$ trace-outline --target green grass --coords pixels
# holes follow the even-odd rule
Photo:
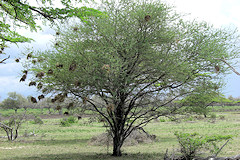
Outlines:
[[[213,108],[211,109],[215,112],[219,112],[234,111],[240,111],[240,106],[213,106],[215,107],[210,107],[208,108]]]
[[[27,109],[26,113],[29,114],[39,115],[48,114],[48,110],[47,108],[41,109],[35,108],[37,109],[28,108],[30,109]],[[12,109],[0,109],[1,116],[4,117],[8,117],[15,113],[16,112]],[[21,108],[22,109],[18,109],[17,112],[18,113],[24,113],[25,111],[25,109]]]
[[[0,159],[10,160],[11,159],[29,160],[38,159],[81,159],[85,160],[100,159],[112,160],[116,159],[121,160],[130,160],[145,159],[147,160],[162,159],[167,148],[168,148],[170,153],[173,148],[178,148],[178,144],[174,132],[178,131],[190,133],[195,132],[205,135],[219,134],[224,135],[233,135],[234,137],[223,149],[219,156],[231,156],[239,154],[240,148],[240,138],[239,134],[240,126],[240,112],[228,112],[224,113],[214,113],[217,115],[216,119],[210,118],[198,120],[193,116],[190,119],[184,120],[180,123],[171,121],[166,118],[161,118],[165,121],[153,122],[145,127],[146,131],[157,136],[157,141],[150,144],[141,144],[134,146],[125,146],[122,148],[123,152],[123,156],[120,158],[115,158],[111,156],[112,147],[108,151],[106,146],[93,146],[89,145],[89,141],[92,137],[103,133],[105,130],[102,123],[98,123],[86,124],[87,119],[81,119],[78,123],[74,123],[69,127],[60,127],[60,119],[44,119],[44,124],[40,125],[29,122],[24,123],[19,133],[22,136],[26,132],[30,133],[34,131],[37,136],[29,137],[20,137],[14,142],[8,142],[6,139],[0,138]],[[5,136],[5,132],[0,129],[0,136]],[[224,115],[224,120],[219,118]]]

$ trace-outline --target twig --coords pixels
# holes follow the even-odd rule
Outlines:
[[[226,143],[225,141],[225,143],[218,151],[214,156],[214,157],[218,157],[217,156],[225,146],[229,141],[228,139]]]
[[[169,160],[168,153],[168,149],[167,149],[164,156],[164,160]]]
[[[11,127],[7,126],[7,125],[0,122],[0,127],[11,129],[13,129]]]

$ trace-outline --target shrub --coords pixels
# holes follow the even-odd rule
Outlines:
[[[166,122],[166,120],[164,119],[159,119],[160,122]]]
[[[60,121],[60,126],[65,127],[67,127],[71,126],[71,125],[66,118],[62,119]]]
[[[60,120],[60,126],[67,127],[72,125],[70,124],[76,123],[77,122],[77,118],[73,116],[69,116],[68,118],[64,118]]]
[[[187,133],[175,132],[175,136],[176,136],[180,145],[180,152],[182,153],[186,160],[191,160],[196,157],[196,154],[202,149],[206,149],[210,151],[212,153],[218,153],[216,152],[220,150],[219,149],[217,145],[217,143],[222,141],[225,140],[231,139],[233,137],[230,135],[225,136],[221,135],[216,135],[203,137],[197,133]]]
[[[42,119],[38,116],[35,116],[33,122],[33,124],[43,124],[43,123]]]
[[[215,113],[211,113],[210,116],[211,119],[216,119],[216,117],[217,117]]]
[[[219,117],[222,121],[223,119],[224,121],[225,117],[224,115],[220,115]]]
[[[77,121],[76,117],[72,116],[69,116],[67,120],[69,124],[70,123],[76,123]]]

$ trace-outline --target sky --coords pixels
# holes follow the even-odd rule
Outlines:
[[[43,50],[50,46],[51,40],[53,40],[55,32],[47,27],[43,27],[42,31],[35,33],[33,33],[27,30],[21,30],[20,33],[35,40],[35,42],[15,45],[11,45],[10,48],[5,49],[5,51],[8,55],[12,55],[10,59],[6,61],[6,64],[0,64],[0,102],[7,97],[9,92],[16,92],[21,94],[27,97],[30,95],[34,96],[38,96],[39,94],[34,87],[29,87],[28,85],[29,81],[19,83],[21,76],[21,70],[23,70],[21,63],[16,63],[15,60],[17,58],[22,57],[22,53],[26,52],[26,47],[32,47],[37,50]],[[237,28],[240,35],[240,9],[240,0],[164,0],[164,2],[175,6],[176,11],[185,14],[190,14],[186,17],[190,19],[195,19],[199,21],[205,21],[213,25],[217,28],[223,27],[232,28]],[[223,90],[223,94],[227,96],[231,95],[234,97],[240,97],[240,77],[233,73],[224,77],[226,84]],[[239,64],[236,68],[239,73],[240,71],[240,59]],[[2,55],[1,58],[5,58]],[[20,59],[24,61],[24,58]]]

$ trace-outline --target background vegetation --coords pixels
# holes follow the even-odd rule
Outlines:
[[[90,118],[84,118],[68,127],[61,127],[60,122],[61,118],[67,118],[66,117],[59,117],[56,119],[43,119],[43,124],[35,124],[33,119],[30,119],[22,124],[20,131],[20,136],[16,141],[10,142],[5,138],[0,138],[0,159],[78,159],[114,159],[111,155],[111,145],[108,150],[107,146],[93,146],[89,144],[90,139],[94,136],[98,135],[106,131],[106,127],[103,127],[103,123],[98,122],[88,123]],[[163,159],[166,149],[168,149],[169,153],[176,152],[179,147],[176,136],[173,135],[177,131],[187,133],[191,133],[196,132],[202,135],[233,135],[233,139],[225,146],[219,156],[231,156],[239,154],[240,146],[238,145],[240,142],[239,136],[240,122],[239,112],[235,111],[236,112],[212,112],[207,118],[197,115],[188,115],[181,119],[174,120],[164,117],[158,118],[160,119],[149,124],[145,129],[148,133],[156,135],[158,141],[148,144],[140,144],[133,146],[123,146],[123,155],[120,159]],[[6,136],[4,132],[0,129],[0,136]],[[37,115],[40,109],[31,110]],[[2,113],[6,112],[5,110],[1,110]],[[11,113],[15,113],[13,109]],[[218,145],[223,145],[223,142]],[[52,118],[49,115],[48,118]]]

